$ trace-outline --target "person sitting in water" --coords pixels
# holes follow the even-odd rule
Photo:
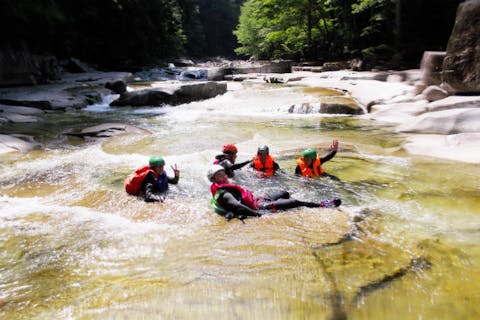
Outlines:
[[[322,157],[318,157],[315,149],[311,148],[306,150],[302,152],[302,157],[297,159],[297,165],[295,169],[295,174],[311,178],[326,175],[324,170],[321,165],[326,162],[332,159],[336,155],[338,148],[338,140],[334,139],[330,147],[330,152],[326,155]]]
[[[146,202],[163,202],[164,198],[164,194],[168,189],[168,184],[178,184],[180,172],[177,168],[177,165],[171,167],[174,173],[174,177],[169,177],[164,169],[165,161],[161,156],[152,156],[149,160],[149,164],[141,167],[134,171],[125,181],[124,185],[127,192],[132,195],[143,196]]]
[[[253,159],[250,165],[256,172],[260,173],[262,177],[270,177],[274,175],[280,169],[279,164],[275,162],[273,157],[269,153],[269,147],[265,145],[258,148],[257,154]]]
[[[228,177],[224,168],[219,165],[214,165],[207,171],[207,177],[212,183],[210,189],[212,196],[211,202],[215,209],[215,212],[224,216],[228,220],[235,218],[243,219],[246,217],[258,217],[262,215],[262,211],[270,211],[274,212],[278,210],[283,210],[300,207],[338,207],[341,203],[341,199],[334,199],[317,202],[307,202],[298,200],[290,197],[290,195],[287,191],[283,191],[261,197],[255,197],[252,192],[236,184],[229,183]]]
[[[224,146],[223,145],[222,154],[216,156],[213,164],[218,164],[222,166],[225,170],[229,178],[233,178],[235,174],[234,171],[240,169],[251,162],[251,160],[246,161],[241,163],[235,163],[238,151],[237,147],[233,144],[228,144]]]

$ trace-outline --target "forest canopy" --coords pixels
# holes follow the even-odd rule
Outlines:
[[[454,22],[458,0],[213,0],[83,0],[79,1],[61,0],[1,0],[0,5],[0,18],[4,27],[0,31],[0,44],[3,49],[22,50],[26,48],[40,54],[52,54],[59,58],[76,57],[106,69],[147,65],[166,58],[185,56],[195,58],[204,58],[216,56],[265,59],[326,60],[360,57],[386,62],[398,57],[407,61],[417,61],[424,50],[444,50]]]

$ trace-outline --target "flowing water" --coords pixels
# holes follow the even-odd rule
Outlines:
[[[480,168],[476,165],[408,155],[400,147],[405,138],[389,128],[362,118],[289,113],[290,106],[319,100],[318,92],[297,87],[248,83],[229,83],[229,92],[213,99],[174,107],[112,109],[105,103],[67,114],[47,113],[42,122],[32,125],[3,125],[1,131],[35,134],[45,147],[28,153],[1,155],[0,181],[0,318],[7,319],[415,319],[478,319],[480,315]],[[344,200],[340,211],[325,209],[298,209],[272,214],[256,219],[226,221],[212,211],[206,170],[225,143],[235,143],[239,149],[238,162],[251,158],[259,146],[267,144],[285,173],[271,180],[258,178],[244,167],[233,180],[259,193],[286,188],[298,199],[317,200],[338,196]],[[146,203],[123,192],[123,180],[131,171],[147,162],[149,155],[165,156],[167,172],[172,175],[171,165],[177,164],[181,172],[180,184],[171,187],[165,203]],[[294,177],[295,160],[304,148],[316,147],[325,155],[333,137],[340,140],[340,150],[335,158],[324,165],[326,171],[340,179],[308,180]],[[63,134],[105,122],[129,123],[151,131],[148,135],[125,135],[103,140],[86,141]]]

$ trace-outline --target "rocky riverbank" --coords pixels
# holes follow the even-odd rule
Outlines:
[[[418,81],[422,72],[418,70],[383,73],[339,71],[307,76],[298,82],[310,86],[323,86],[346,90],[370,112],[360,116],[383,123],[387,123],[394,126],[397,132],[408,134],[409,137],[403,148],[410,153],[472,163],[480,163],[480,95],[452,95],[436,100],[424,93],[418,94]],[[386,76],[384,81],[377,80],[382,74]]]
[[[418,82],[422,75],[421,70],[369,72],[356,72],[348,70],[321,72],[301,71],[289,73],[250,73],[243,81],[288,83],[315,88],[319,87],[343,90],[361,107],[360,112],[342,112],[349,114],[364,113],[358,116],[393,125],[396,131],[409,135],[403,149],[410,153],[459,161],[480,163],[480,96],[467,96],[453,95],[440,98],[433,98],[424,93],[418,94]],[[229,81],[158,82],[153,86],[139,90],[132,87],[125,88],[135,80],[131,73],[112,73],[92,72],[94,73],[67,74],[56,83],[32,87],[0,88],[0,123],[27,123],[40,121],[39,115],[46,112],[66,112],[83,108],[91,104],[100,102],[104,95],[120,92],[119,98],[112,102],[111,106],[151,106],[175,102],[174,104],[210,98],[227,91]],[[11,134],[2,130],[0,137],[0,153],[16,151],[25,152],[41,146],[34,137],[20,134]],[[331,113],[337,113],[352,106],[336,106]],[[118,134],[118,130],[109,130],[105,124],[102,128],[102,137],[106,131]],[[308,112],[329,112],[320,106],[319,111],[308,107]],[[116,128],[120,124],[112,124]]]

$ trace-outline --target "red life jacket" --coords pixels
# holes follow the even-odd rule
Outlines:
[[[139,168],[134,171],[130,176],[125,179],[124,184],[125,189],[127,193],[132,195],[136,195],[140,192],[142,183],[148,173],[151,172],[154,174],[156,180],[158,178],[158,174],[148,165]]]
[[[324,174],[324,170],[321,166],[321,162],[319,158],[317,157],[313,163],[313,171],[305,164],[304,159],[305,158],[300,158],[296,160],[301,170],[302,176],[309,177],[317,177]]]
[[[220,206],[216,201],[218,197],[217,192],[223,189],[227,189],[225,190],[231,189],[239,191],[241,195],[241,202],[245,205],[252,209],[256,210],[258,208],[258,204],[251,191],[245,189],[238,185],[226,183],[227,184],[221,184],[213,183],[210,188],[213,197],[217,206]]]
[[[265,166],[261,161],[258,155],[253,159],[253,165],[256,170],[262,172],[264,176],[269,177],[273,176],[275,172],[274,169],[274,159],[269,154],[267,157],[265,162]]]

